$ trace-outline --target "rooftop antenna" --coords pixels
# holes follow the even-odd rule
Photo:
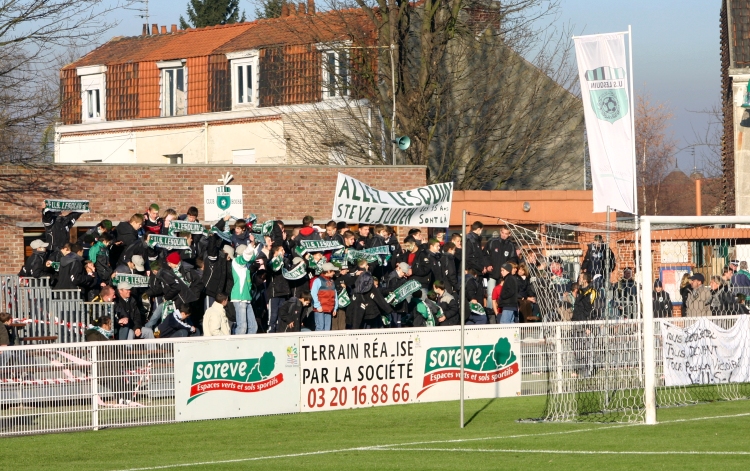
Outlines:
[[[134,8],[127,8],[138,12],[137,17],[144,19],[146,24],[150,24],[149,5],[149,0],[137,0],[137,3],[141,5]]]

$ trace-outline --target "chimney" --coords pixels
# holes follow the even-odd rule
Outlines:
[[[167,29],[166,25],[162,25],[161,28],[161,34],[165,34],[167,33]]]
[[[148,35],[148,24],[143,24],[142,31],[141,35],[144,36]]]
[[[296,16],[297,14],[296,7],[295,3],[289,3],[289,16]]]
[[[172,24],[171,27],[171,33],[176,33],[178,31],[177,26],[176,24]]]
[[[282,5],[281,13],[281,17],[288,17],[289,15],[289,7],[287,3],[285,1]]]
[[[152,24],[152,28],[151,33],[153,35],[157,35],[159,34],[158,29],[158,24]]]
[[[305,4],[304,2],[299,2],[298,13],[300,15],[305,15],[307,14]]]
[[[310,15],[314,15],[315,13],[315,5],[314,0],[307,0],[307,14]]]

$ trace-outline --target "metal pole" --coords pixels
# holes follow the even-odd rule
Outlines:
[[[645,418],[646,424],[656,424],[655,358],[653,306],[652,302],[643,302],[643,359]],[[643,280],[642,292],[644,301],[652,299],[653,286],[651,282],[652,269],[651,250],[651,221],[647,218],[643,218],[642,231],[643,242],[642,246]]]
[[[390,53],[391,70],[392,80],[392,115],[391,130],[392,152],[392,164],[396,166],[396,141],[395,132],[396,110],[396,93],[395,70],[395,63],[394,56],[395,44],[391,44],[389,49]]]
[[[604,298],[605,318],[608,319],[610,315],[609,302],[611,268],[610,251],[611,251],[610,244],[610,232],[611,228],[610,215],[611,211],[610,206],[607,206],[606,221],[607,232],[606,235],[605,267],[605,272],[603,275],[605,278],[605,294]]]
[[[466,227],[466,210],[462,210],[462,246],[461,269],[461,276],[460,325],[460,377],[459,381],[460,387],[460,428],[464,428],[464,342],[465,317],[466,301],[466,251],[467,246],[466,241],[467,234]]]
[[[97,346],[92,346],[91,353],[91,389],[92,411],[92,427],[95,431],[99,429],[98,400],[98,375],[99,377],[98,368],[98,350]]]

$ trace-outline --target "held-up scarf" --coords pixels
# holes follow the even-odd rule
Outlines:
[[[68,211],[84,213],[90,213],[89,200],[64,200],[44,199],[45,209],[58,212],[63,211]]]
[[[387,296],[385,300],[390,304],[394,305],[398,304],[402,302],[410,295],[416,291],[421,290],[422,286],[421,283],[415,280],[411,280],[406,283],[395,290]]]

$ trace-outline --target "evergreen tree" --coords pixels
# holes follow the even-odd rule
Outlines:
[[[188,22],[180,15],[180,25],[183,30],[191,27],[198,28],[223,24],[231,24],[239,22],[243,22],[246,20],[244,10],[240,17],[239,0],[189,0],[187,12]]]
[[[277,18],[281,16],[282,6],[285,0],[259,0],[260,8],[256,8],[255,13],[257,19],[262,19]]]

